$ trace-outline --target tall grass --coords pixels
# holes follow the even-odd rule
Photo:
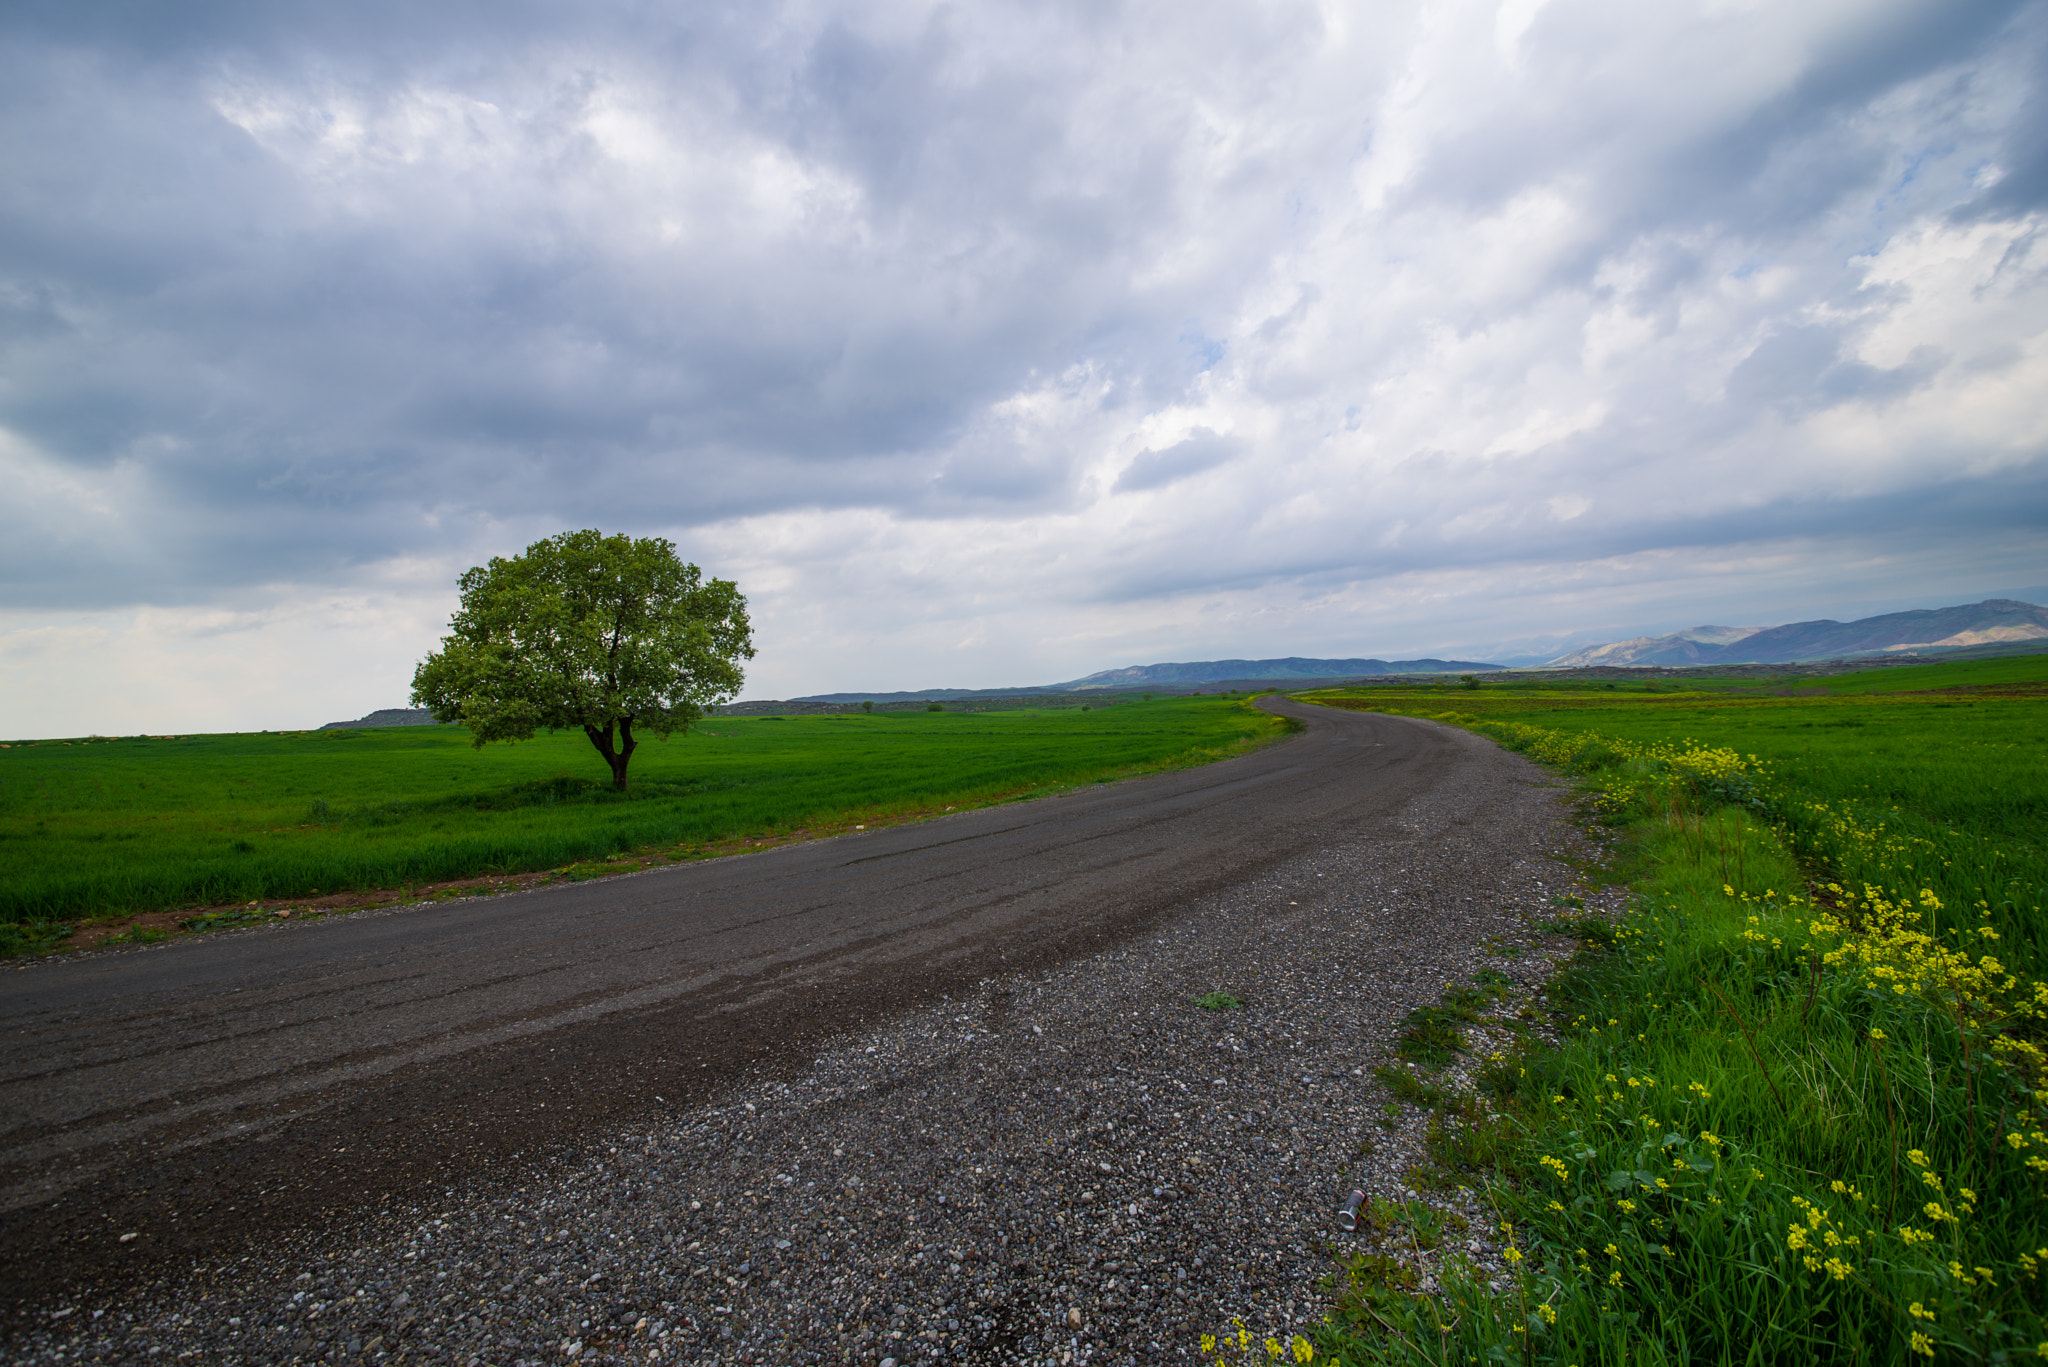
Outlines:
[[[1438,1157],[1490,1195],[1513,1274],[1504,1290],[1453,1263],[1438,1295],[1421,1296],[1357,1262],[1324,1335],[1324,1352],[1350,1362],[1695,1363],[2010,1361],[2048,1356],[2041,1263],[2048,1262],[2048,1078],[2038,849],[1960,823],[1940,828],[1917,814],[1911,791],[1879,802],[1828,789],[1782,758],[1681,740],[1646,741],[1585,727],[1581,710],[1557,728],[1466,714],[1455,719],[1578,777],[1597,816],[1625,834],[1635,910],[1578,956],[1548,991],[1556,1042],[1532,1045],[1484,1070],[1485,1102],[1446,1109]]]

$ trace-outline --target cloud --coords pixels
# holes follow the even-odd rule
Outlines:
[[[2046,525],[2048,329],[2041,193],[2048,3],[1828,2],[1788,8],[1595,3],[1060,7],[794,3],[747,6],[189,5],[173,23],[149,7],[14,6],[0,21],[0,592],[7,620],[71,633],[67,671],[121,650],[185,671],[207,613],[261,611],[312,622],[340,595],[430,623],[449,593],[392,567],[456,569],[572,525],[669,535],[750,590],[772,642],[756,673],[793,692],[925,662],[933,684],[1066,678],[1119,663],[1172,622],[1177,654],[1410,654],[1597,622],[1682,626],[1620,580],[1570,570],[1675,555],[1724,597],[1661,589],[1722,619],[1775,619],[1774,584],[1863,594],[1866,538],[1897,532],[1944,582],[2027,582],[2028,528]],[[364,709],[433,644],[431,626],[362,639]],[[25,721],[55,713],[62,680],[8,697]],[[1434,617],[1374,609],[1425,582]],[[1756,544],[1798,565],[1753,574]]]
[[[1161,488],[1221,464],[1244,449],[1244,443],[1205,427],[1195,429],[1182,439],[1163,449],[1142,451],[1125,467],[1113,486],[1115,493]]]

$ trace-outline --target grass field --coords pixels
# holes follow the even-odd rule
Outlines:
[[[2048,657],[2025,657],[1787,681],[1619,686],[1488,680],[1479,688],[1357,689],[1319,701],[1451,720],[1575,776],[1591,817],[1620,837],[1615,877],[1634,888],[1634,911],[1618,928],[1559,912],[1589,946],[1548,990],[1546,1030],[1480,1067],[1476,1093],[1403,1085],[1432,1108],[1433,1169],[1417,1179],[1484,1187],[1498,1213],[1516,1277],[1505,1294],[1451,1260],[1439,1294],[1423,1295],[1394,1259],[1359,1258],[1344,1271],[1322,1351],[1347,1362],[1997,1362],[2048,1358],[2042,1267],[2048,1257],[2048,899],[2042,816],[2048,812]]]
[[[542,736],[529,743],[473,748],[464,729],[431,727],[38,742],[0,749],[0,927],[10,927],[14,947],[51,940],[59,923],[126,912],[409,886],[485,873],[545,869],[656,845],[680,854],[709,843],[833,822],[882,821],[933,808],[981,804],[1222,757],[1282,732],[1285,724],[1236,700],[1205,698],[999,713],[907,712],[778,718],[714,718],[682,740],[646,743],[634,757],[630,795],[609,792],[606,769],[582,735]]]
[[[1800,843],[1808,840],[1816,808],[1847,813],[1925,852],[1869,863],[1840,852],[1833,867],[1838,875],[1914,874],[1943,893],[1947,906],[1971,906],[1989,882],[2019,879],[2036,888],[2048,882],[2048,656],[1871,671],[1828,680],[1801,680],[1800,688],[1827,691],[1779,696],[1753,686],[1745,695],[1662,682],[1650,693],[1529,683],[1463,688],[1360,692],[1326,701],[1427,715],[1449,712],[1478,723],[1522,725],[1649,746],[1694,741],[1756,758],[1747,781],[1767,783],[1780,799],[1774,818]],[[2036,963],[2048,928],[2028,917],[2004,922],[2005,930],[2025,940]]]

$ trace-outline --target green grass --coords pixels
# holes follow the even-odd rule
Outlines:
[[[2048,655],[2025,655],[1942,664],[1890,667],[1831,676],[1815,681],[1836,695],[1858,695],[1967,687],[1985,689],[2048,684]]]
[[[1773,817],[1788,827],[1796,847],[1816,856],[1813,804],[1883,828],[1905,848],[1836,862],[1837,875],[1856,878],[1917,878],[1958,907],[1986,898],[2001,910],[2003,927],[2028,941],[2030,959],[2048,951],[2047,931],[2002,891],[2015,881],[2035,889],[2048,886],[2048,693],[2015,697],[2016,689],[2048,683],[2048,655],[1899,668],[1800,681],[1803,686],[1846,690],[1819,696],[1728,696],[1663,681],[1659,693],[1617,696],[1598,686],[1522,685],[1478,690],[1358,690],[1311,699],[1433,717],[1447,711],[1477,723],[1513,723],[1650,744],[1695,740],[1756,757],[1783,804]]]
[[[52,941],[51,923],[138,911],[408,886],[493,873],[559,868],[647,847],[689,848],[839,821],[878,820],[1002,800],[1218,758],[1284,732],[1286,724],[1239,701],[1182,699],[1075,710],[858,714],[781,718],[716,718],[681,740],[646,743],[634,757],[630,795],[609,792],[604,766],[583,736],[562,734],[476,750],[458,727],[19,743],[0,751],[0,927],[0,949],[34,948]]]
[[[1485,1189],[1517,1273],[1504,1293],[1452,1256],[1434,1296],[1370,1256],[1340,1265],[1323,1350],[1345,1362],[1693,1363],[2012,1361],[2048,1353],[2042,1263],[2048,1263],[2048,1072],[2041,831],[2048,781],[2042,699],[2022,695],[2048,675],[2048,658],[1878,670],[1815,697],[1636,691],[1521,685],[1476,690],[1371,690],[1334,701],[1452,719],[1569,772],[1587,793],[1589,814],[1616,832],[1634,909],[1618,927],[1573,914],[1551,924],[1587,944],[1546,993],[1556,1037],[1480,1069],[1476,1095],[1409,1072],[1396,1093],[1431,1110],[1435,1180]],[[1459,1044],[1445,1029],[1455,1000],[1412,1021],[1406,1055],[1433,1065]]]

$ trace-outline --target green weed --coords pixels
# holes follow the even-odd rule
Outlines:
[[[1610,945],[1615,941],[1616,930],[1613,925],[1594,916],[1559,916],[1542,923],[1540,928],[1550,932],[1572,936],[1595,945]]]
[[[222,929],[276,920],[276,912],[257,907],[237,907],[203,913],[180,921],[180,926],[186,930],[199,931]]]
[[[1468,1018],[1464,1012],[1440,1006],[1426,1006],[1411,1012],[1407,1018],[1397,1044],[1397,1054],[1423,1068],[1440,1068],[1465,1047],[1464,1036],[1457,1026]]]
[[[1444,1095],[1426,1079],[1409,1068],[1390,1064],[1375,1067],[1371,1072],[1394,1096],[1418,1106],[1432,1106]],[[1389,1107],[1390,1118],[1399,1120],[1399,1109]]]
[[[46,952],[70,936],[75,928],[74,922],[48,919],[36,919],[24,922],[0,922],[0,955],[9,955]]]

